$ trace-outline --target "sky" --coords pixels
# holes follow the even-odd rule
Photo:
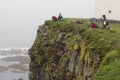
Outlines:
[[[39,25],[44,24],[44,21],[52,18],[50,17],[54,15],[57,16],[58,16],[58,13],[61,12],[63,16],[63,17],[76,18],[87,18],[94,17],[95,15],[95,0],[0,0],[0,48],[4,48],[17,47],[17,48],[26,47],[30,48],[32,45],[35,39],[38,26]]]

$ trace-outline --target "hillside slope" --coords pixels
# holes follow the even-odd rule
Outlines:
[[[81,20],[82,24],[78,24],[74,23],[74,19],[65,19],[62,21],[57,21],[55,22],[50,20],[46,21],[44,25],[39,26],[39,28],[37,31],[37,36],[35,41],[33,45],[29,51],[29,55],[31,59],[30,66],[29,70],[30,68],[29,80],[120,80],[120,34],[106,29],[94,29],[88,28],[89,21],[85,19]]]

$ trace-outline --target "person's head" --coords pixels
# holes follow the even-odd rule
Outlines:
[[[102,15],[103,19],[106,19],[106,16],[104,15]]]
[[[107,17],[104,15],[102,15],[102,17]]]

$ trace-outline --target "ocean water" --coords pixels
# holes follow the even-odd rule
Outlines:
[[[28,79],[29,69],[29,65],[30,59],[28,55],[28,48],[7,48],[3,49],[0,49],[0,80],[30,80]]]

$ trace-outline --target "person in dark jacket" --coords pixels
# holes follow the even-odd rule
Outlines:
[[[59,20],[61,21],[63,18],[62,14],[60,13],[59,12],[58,19]]]

